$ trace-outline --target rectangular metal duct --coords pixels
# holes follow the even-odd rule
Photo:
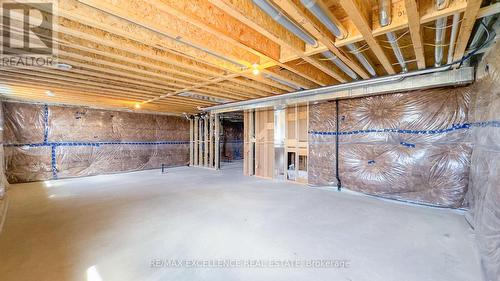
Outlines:
[[[204,108],[201,110],[216,113],[220,113],[259,108],[272,107],[283,107],[288,105],[327,100],[343,99],[352,98],[382,94],[433,88],[447,86],[458,86],[472,83],[474,80],[474,67],[463,67],[459,69],[449,70],[449,67],[440,67],[382,77],[329,86],[313,89],[304,90],[276,96],[272,96],[256,99],[225,104]]]

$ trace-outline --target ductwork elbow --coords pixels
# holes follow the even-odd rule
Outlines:
[[[390,24],[391,23],[392,9],[391,0],[379,0],[379,22],[382,27],[384,27]]]

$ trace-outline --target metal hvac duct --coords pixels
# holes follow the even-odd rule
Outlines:
[[[316,0],[300,0],[303,5],[323,24],[324,24],[331,33],[336,37],[340,39],[342,39],[346,36],[341,30],[333,21],[330,14],[324,11],[321,6],[320,6]]]
[[[445,38],[446,32],[447,17],[437,18],[435,29],[436,27],[435,40],[435,67],[440,67],[438,66],[442,65],[443,55],[444,50],[443,46]],[[441,10],[447,7],[449,3],[449,0],[436,0],[436,8],[437,10]]]
[[[441,10],[448,7],[449,4],[449,0],[436,0],[436,6],[437,10]]]
[[[341,29],[333,22],[332,17],[328,12],[323,10],[317,0],[301,0],[301,3],[330,31],[333,35],[339,39],[343,39],[347,35],[342,33]],[[374,69],[363,54],[357,51],[356,45],[352,44],[345,45],[372,76],[377,76],[377,75]]]
[[[361,80],[314,89],[303,90],[296,92],[225,104],[202,108],[203,111],[209,111],[212,113],[219,113],[252,109],[270,107],[277,107],[281,108],[288,105],[327,100],[361,97],[386,93],[390,93],[455,85],[453,86],[468,84],[474,81],[474,67],[463,67],[458,69],[450,70],[451,66],[447,65],[436,68],[432,68],[382,77],[374,78],[367,80]]]
[[[264,74],[264,77],[272,80],[279,83],[292,88],[296,90],[300,90],[304,88],[289,82],[281,79],[277,77],[275,77],[269,74]]]
[[[391,0],[379,0],[379,22],[382,27],[389,25],[391,21],[392,12],[391,7]],[[399,46],[394,32],[387,32],[386,36],[400,65],[403,73],[408,71],[404,57]]]
[[[331,61],[338,67],[343,71],[350,77],[355,80],[357,79],[357,76],[355,72],[350,69],[347,65],[336,56],[332,53],[329,51],[324,51],[326,52],[322,52],[322,54],[323,56]]]
[[[479,43],[481,38],[482,38],[486,31],[486,28],[481,24],[479,24],[479,25],[476,32],[475,31],[474,36],[469,47],[469,49],[473,50],[479,47]],[[495,17],[496,16],[491,16],[481,20],[481,21],[485,26],[489,26],[491,23],[491,22]]]
[[[370,74],[370,75],[374,77],[377,76],[377,75],[374,69],[370,63],[367,59],[362,53],[358,51],[358,49],[354,43],[346,45],[346,46],[349,50],[358,60],[365,68]]]
[[[313,46],[319,45],[315,39],[300,28],[266,0],[252,0],[254,4],[255,4],[273,19],[302,40],[307,43]]]
[[[453,20],[451,33],[450,40],[450,45],[448,50],[448,54],[447,63],[448,64],[452,63],[454,54],[455,42],[457,37],[459,21],[460,19],[460,14],[458,13],[453,15]]]
[[[445,38],[446,30],[447,17],[437,18],[436,23],[435,45],[435,67],[439,67],[442,63],[443,57],[443,46]]]

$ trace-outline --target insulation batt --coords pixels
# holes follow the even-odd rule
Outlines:
[[[4,150],[3,146],[4,140],[4,114],[2,106],[2,102],[0,102],[0,201],[4,197],[6,188],[8,184],[7,180],[5,176],[4,157]],[[0,223],[2,220],[2,204],[0,204]]]
[[[474,228],[486,281],[500,281],[500,170],[498,163],[500,152],[500,46],[496,44],[479,66],[476,74],[477,80],[473,85],[457,88],[446,88],[376,96],[339,101],[339,174],[343,187],[372,195],[434,206],[456,208],[465,206],[468,210],[466,217]],[[313,185],[337,185],[335,169],[336,113],[335,101],[310,105],[309,130],[309,183]]]
[[[56,178],[75,177],[159,168],[163,164],[167,166],[187,165],[189,158],[189,121],[181,117],[113,111],[74,107],[51,106],[5,102],[3,108],[6,117],[5,124],[5,141],[6,175],[10,183],[46,180]]]
[[[392,94],[339,101],[339,170],[342,186],[349,189],[383,197],[446,207],[459,207],[463,206],[468,183],[468,173],[470,164],[471,144],[467,141],[467,129],[451,129],[457,124],[467,124],[468,107],[470,100],[470,92],[451,88],[397,94]],[[310,106],[310,150],[309,183],[316,185],[336,185],[335,168],[335,101]]]
[[[479,125],[471,127],[469,138],[473,146],[471,161],[469,188],[467,195],[467,200],[469,204],[469,211],[466,217],[474,228],[485,276],[486,281],[500,281],[500,168],[498,164],[500,157],[500,45],[496,44],[494,48],[490,50],[489,55],[478,65],[476,76],[478,81],[468,89],[473,95],[469,117],[471,121]]]

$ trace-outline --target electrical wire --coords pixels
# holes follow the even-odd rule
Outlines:
[[[481,49],[489,44],[496,36],[496,31],[495,33],[493,30],[493,34],[494,32],[495,36],[492,36],[492,38],[488,38],[484,41],[482,45],[478,47],[464,56],[459,60],[446,65],[444,66],[453,65],[459,63],[459,67],[461,67],[463,63],[464,62],[469,59],[476,53]],[[490,34],[490,30],[488,30],[487,26],[482,22],[484,21],[480,21],[480,24],[487,30],[487,34]]]
[[[453,24],[449,25],[448,25],[441,28],[437,28],[434,26],[427,25],[423,25],[423,28],[431,29],[435,30],[446,29],[453,26]],[[464,20],[462,19],[457,22],[460,23]]]
[[[393,41],[383,40],[379,40],[382,42],[388,43],[398,42],[401,38],[409,33],[409,30],[408,30],[396,38],[396,40],[395,40],[392,42]]]

